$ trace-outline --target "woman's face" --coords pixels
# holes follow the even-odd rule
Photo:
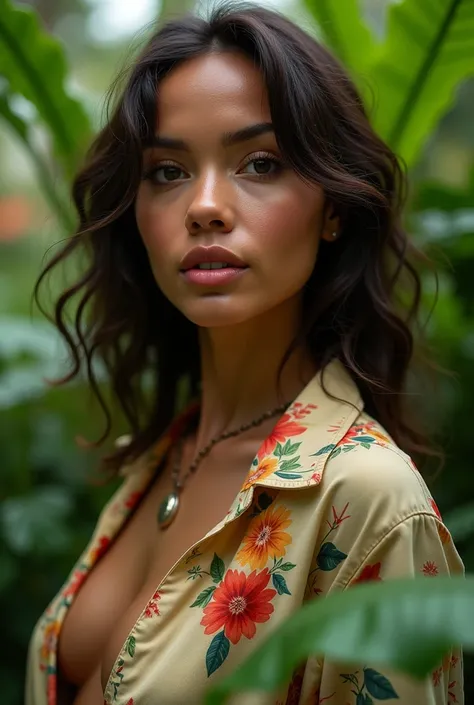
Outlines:
[[[259,72],[247,58],[234,53],[215,53],[191,60],[178,67],[160,84],[155,144],[144,152],[144,176],[136,198],[136,220],[157,283],[164,294],[186,317],[199,326],[210,327],[241,323],[291,301],[298,304],[301,290],[313,270],[321,237],[330,240],[338,224],[326,204],[321,187],[307,185],[283,162],[272,128],[266,90]],[[230,266],[218,269],[208,261],[216,261]],[[213,251],[214,245],[226,249]]]

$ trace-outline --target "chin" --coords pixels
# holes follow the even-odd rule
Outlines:
[[[197,326],[204,328],[214,328],[228,326],[238,325],[250,320],[263,313],[262,310],[248,306],[232,304],[229,300],[212,300],[210,296],[206,299],[204,298],[190,306],[179,308],[186,318]]]

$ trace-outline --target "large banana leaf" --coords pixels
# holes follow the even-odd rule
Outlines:
[[[26,150],[36,167],[40,183],[45,195],[49,200],[55,211],[59,221],[66,231],[72,231],[74,224],[71,212],[65,200],[61,197],[57,188],[52,178],[47,164],[44,157],[36,148],[30,134],[30,125],[10,108],[9,96],[0,92],[0,115],[5,121],[23,144]]]
[[[69,95],[66,88],[67,70],[63,49],[58,42],[41,28],[36,13],[30,8],[15,6],[8,0],[0,0],[0,74],[8,83],[10,94],[20,94],[34,105],[41,119],[49,129],[57,156],[68,174],[73,172],[89,135],[89,120],[81,104]]]
[[[413,163],[423,145],[438,121],[449,109],[454,99],[456,88],[462,80],[474,74],[474,0],[404,0],[390,7],[386,40],[378,58],[370,70],[370,78],[375,92],[376,104],[374,123],[377,130],[405,160],[409,164]]]
[[[236,670],[213,689],[208,695],[205,705],[221,705],[230,693],[244,691],[273,691],[290,680],[292,672],[310,655],[324,655],[333,662],[366,664],[392,667],[419,679],[424,678],[439,665],[443,657],[454,645],[463,644],[466,650],[474,650],[474,575],[467,578],[449,577],[408,579],[362,585],[306,605],[288,619]]]
[[[304,0],[305,5],[316,21],[320,29],[326,44],[330,47],[352,73],[357,82],[359,78],[359,74],[364,72],[373,56],[375,45],[374,37],[360,15],[358,0]]]

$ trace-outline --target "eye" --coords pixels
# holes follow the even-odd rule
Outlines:
[[[177,165],[169,163],[171,164],[163,164],[153,167],[145,174],[144,178],[149,180],[158,185],[167,185],[187,177],[187,173]]]
[[[247,174],[255,176],[267,177],[277,174],[282,168],[282,163],[275,156],[268,154],[263,154],[259,155],[252,155],[246,162],[242,171]]]

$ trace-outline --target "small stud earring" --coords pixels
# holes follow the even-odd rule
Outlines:
[[[336,232],[335,230],[332,234],[332,237],[335,238],[338,236],[337,230]]]

